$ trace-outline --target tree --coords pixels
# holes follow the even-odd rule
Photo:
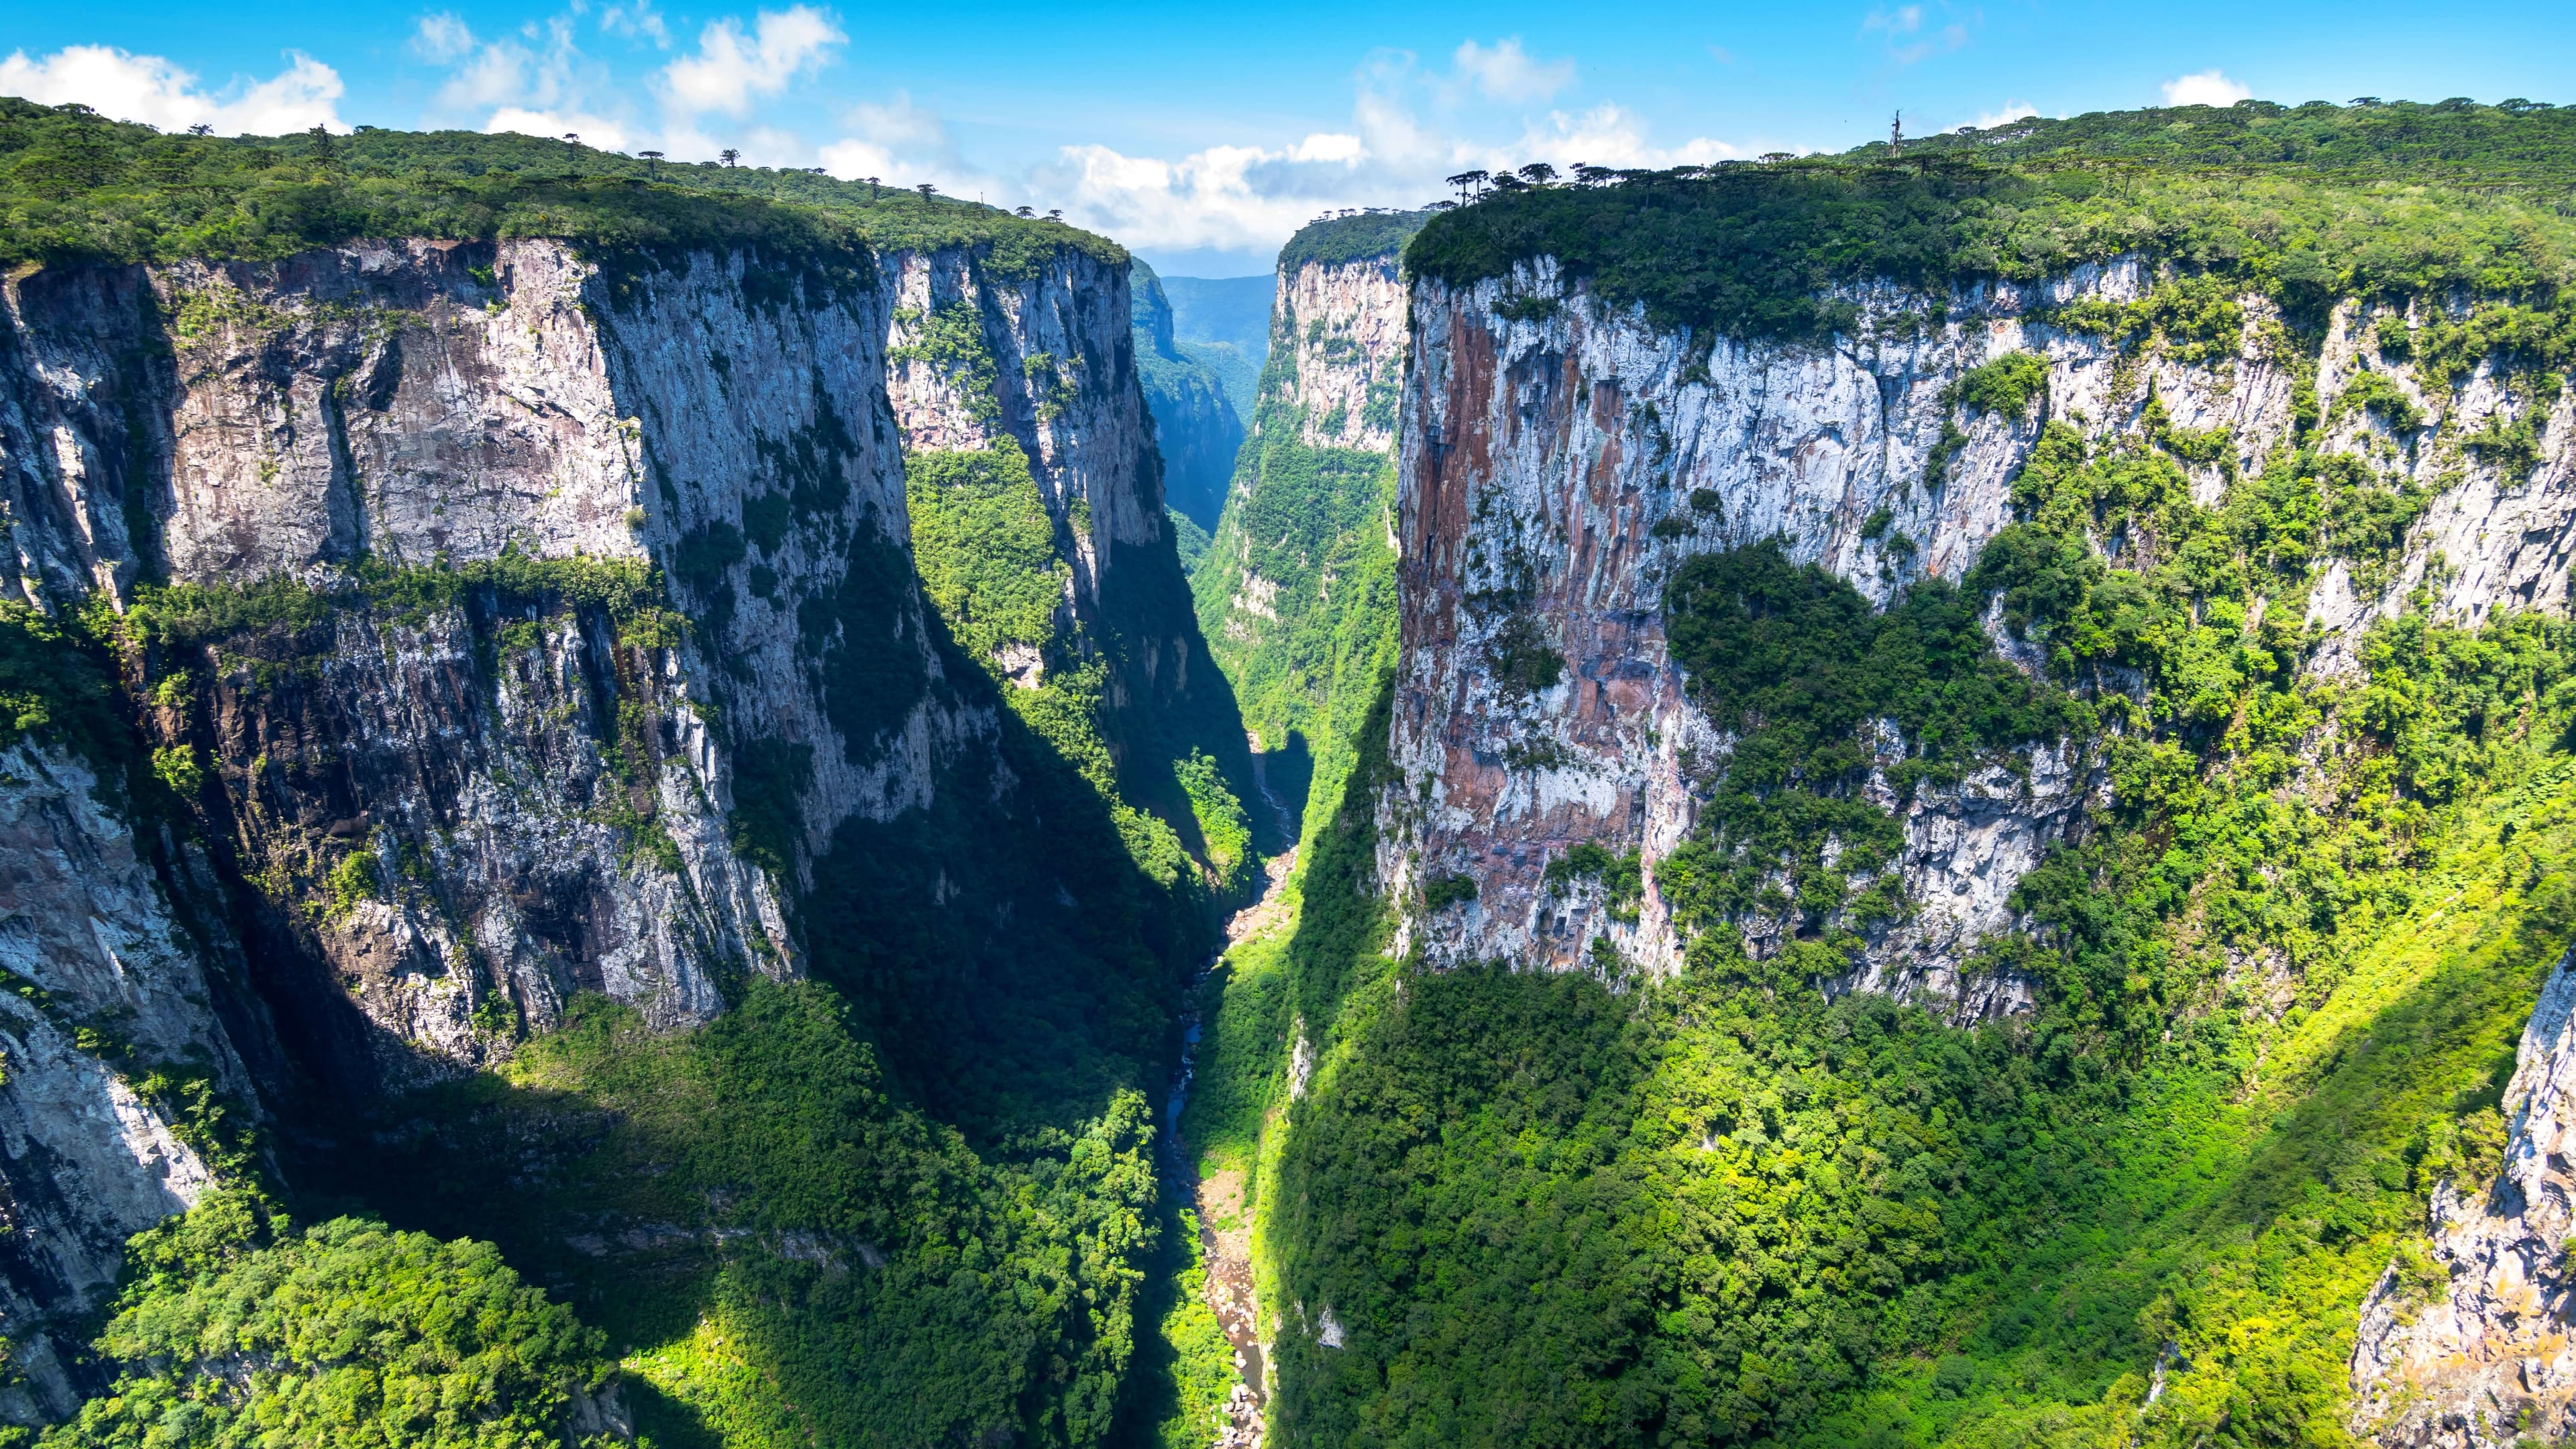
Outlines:
[[[916,188],[926,205],[935,194],[935,186],[931,183],[918,183]]]
[[[1024,218],[1028,218],[1033,216],[1032,208],[1026,205],[1021,205],[1015,209],[1015,215]]]
[[[579,133],[565,133],[562,138],[566,143],[578,146],[580,141]]]
[[[317,122],[306,134],[311,138],[313,155],[317,161],[328,165],[336,159],[336,147],[333,138],[325,125]]]
[[[1558,174],[1553,167],[1543,162],[1526,164],[1519,169],[1518,175],[1532,186],[1544,186],[1553,182]]]
[[[1444,178],[1446,183],[1459,191],[1461,202],[1467,200],[1471,189],[1480,192],[1490,179],[1490,173],[1483,170],[1470,170]]]
[[[736,165],[740,155],[739,150],[732,148],[725,148],[720,153],[720,158],[724,166],[730,168]]]
[[[201,137],[212,135],[213,128],[211,124],[201,122],[190,125],[187,129],[189,135]]]

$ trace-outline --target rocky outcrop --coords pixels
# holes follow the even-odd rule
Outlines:
[[[1231,696],[1195,624],[1165,503],[1163,463],[1142,389],[1125,268],[1069,248],[1051,254],[1033,274],[1000,274],[965,249],[892,255],[885,273],[892,311],[889,388],[895,434],[906,451],[982,450],[1016,443],[1048,512],[1067,582],[1048,654],[996,660],[1016,683],[1035,686],[1057,665],[1094,661],[1103,671],[1107,710],[1099,722],[1128,799],[1178,823],[1192,818],[1170,766],[1200,748],[1217,757],[1242,798],[1251,795],[1251,774]]]
[[[1651,869],[1695,826],[1694,767],[1731,743],[1688,697],[1663,640],[1662,583],[1688,557],[1778,537],[1795,559],[1822,562],[1876,602],[1926,574],[1957,579],[2010,517],[2010,484],[2049,417],[2097,437],[2134,426],[2152,401],[2183,429],[2224,429],[2233,467],[2249,472],[2293,434],[2300,393],[2297,365],[2265,342],[2268,304],[2247,296],[2241,342],[2202,362],[2123,355],[2105,338],[2049,323],[2049,310],[2082,299],[2136,301],[2154,281],[2136,262],[2086,267],[2036,287],[1986,286],[1936,298],[1876,287],[1851,293],[1863,321],[1830,345],[1760,343],[1659,331],[1543,262],[1467,289],[1417,279],[1410,300],[1415,340],[1400,449],[1402,652],[1391,748],[1403,779],[1382,808],[1381,873],[1402,888],[1447,875],[1475,882],[1474,900],[1409,914],[1399,943],[1444,962],[1481,957],[1585,965],[1599,940],[1647,970],[1675,970],[1681,947]],[[2103,788],[2090,761],[2047,748],[1906,804],[1902,870],[1913,916],[1876,934],[1849,984],[1942,998],[1963,1015],[2009,1009],[2023,999],[2017,984],[1959,979],[1976,941],[2011,924],[2010,887]],[[2365,410],[2328,408],[2317,442],[2372,458],[2443,498],[2416,534],[2397,582],[2355,601],[2345,567],[2314,591],[2327,668],[2441,549],[2459,548],[2441,595],[2452,614],[2475,618],[2495,599],[2555,601],[2565,586],[2569,419],[2551,420],[2538,473],[2517,482],[2454,447],[2401,446]],[[1957,411],[1950,390],[1969,369],[2019,350],[2045,359],[2047,401],[2023,417]],[[1630,922],[1593,888],[1548,888],[1547,863],[1585,841],[1643,854],[1647,886]],[[2329,399],[2363,362],[2357,315],[2349,306],[2334,316],[2319,373]],[[1496,666],[1521,639],[1562,658],[1557,684],[1524,694]],[[2455,399],[2452,436],[2504,405],[2504,389],[2483,371]],[[1940,487],[1925,480],[1946,425],[1961,428]],[[2194,492],[2214,501],[2224,464],[2194,467]]]
[[[2403,1260],[2383,1277],[2362,1306],[2351,1370],[2353,1431],[2386,1446],[2498,1449],[2529,1442],[2561,1442],[2576,1432],[2576,1339],[2568,1325],[2576,1310],[2576,1283],[2567,1264],[2568,1240],[2576,1225],[2576,994],[2576,953],[2560,962],[2545,984],[2519,1046],[2516,1068],[2499,1105],[2510,1130],[2503,1171],[2482,1193],[2444,1183],[2433,1193],[2428,1261],[2412,1273]]]
[[[1329,809],[1339,786],[1342,746],[1370,704],[1393,603],[1383,583],[1391,568],[1392,522],[1386,491],[1396,384],[1404,368],[1405,295],[1397,280],[1403,232],[1359,238],[1367,246],[1333,245],[1342,226],[1329,218],[1300,231],[1283,252],[1277,275],[1271,349],[1249,438],[1237,460],[1224,518],[1193,581],[1201,626],[1234,682],[1248,722],[1269,749],[1294,756],[1278,765],[1283,778],[1312,777],[1290,788]]]

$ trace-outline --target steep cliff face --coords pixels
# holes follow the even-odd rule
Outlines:
[[[1418,281],[1412,302],[1416,341],[1401,456],[1403,642],[1392,748],[1404,780],[1383,809],[1382,874],[1405,886],[1462,877],[1476,892],[1409,915],[1401,938],[1435,958],[1593,962],[1596,941],[1652,971],[1677,969],[1681,944],[1653,871],[1696,824],[1699,772],[1733,743],[1688,697],[1665,640],[1661,589],[1685,559],[1774,538],[1881,602],[1918,577],[1959,578],[2014,513],[2014,481],[2050,421],[2099,440],[2156,415],[2180,435],[2214,440],[2190,466],[2202,502],[2288,448],[2307,396],[2297,360],[2271,338],[2263,298],[2235,298],[2244,322],[2199,356],[2127,354],[2107,337],[2053,321],[2085,308],[2135,304],[2155,283],[2136,263],[2089,266],[2031,288],[2001,285],[1939,297],[1863,289],[1856,332],[1834,347],[1699,339],[1649,328],[1543,262],[1467,289]],[[2013,923],[2012,886],[2105,795],[2099,764],[2066,744],[2034,746],[1951,787],[1919,789],[1902,802],[1878,780],[1872,797],[1902,812],[1906,844],[1895,866],[1912,914],[1871,934],[1861,963],[1842,984],[1938,997],[1969,1017],[2026,1001],[2021,983],[1961,978],[1978,940]],[[2345,562],[2314,592],[2313,617],[2330,639],[2321,668],[2348,665],[2355,635],[2431,570],[2446,615],[2474,621],[2492,601],[2560,598],[2568,571],[2568,420],[2550,417],[2534,469],[2510,474],[2461,451],[2418,444],[2363,407],[2331,407],[2309,446],[2354,454],[2440,500],[2363,602]],[[1959,388],[1974,370],[2021,352],[2045,366],[2041,401],[2017,412],[1961,406]],[[1640,854],[1645,876],[1633,907],[1547,866],[1583,843]],[[2314,376],[2330,399],[2368,368],[2356,310],[2335,312]],[[2453,401],[2418,401],[2466,431],[2509,409],[2508,389],[2482,368]],[[1520,673],[1531,650],[1561,661],[1560,672]],[[1778,942],[1752,929],[1757,954]]]
[[[125,1237],[193,1204],[214,1182],[203,1150],[215,1146],[166,1080],[171,1067],[235,1101],[249,1101],[251,1082],[226,1028],[227,1015],[258,1039],[258,1023],[212,870],[202,851],[167,838],[142,846],[90,761],[23,739],[0,757],[0,984],[0,1045],[8,1072],[0,1097],[0,1175],[8,1233],[0,1239],[0,1302],[23,1376],[0,1395],[0,1414],[15,1422],[64,1416],[93,1385],[78,1365],[81,1317],[118,1280]]]
[[[2353,1430],[2384,1445],[2487,1449],[2527,1442],[2527,1435],[2555,1441],[2576,1430],[2576,1342],[2569,1333],[2568,1239],[2576,1224],[2576,1178],[2568,1167],[2576,1133],[2576,957],[2569,957],[2549,975],[2518,1048],[2516,1067],[2499,1106],[2510,1130],[2502,1171],[2492,1184],[2441,1185],[2433,1196],[2428,1250],[2423,1261],[2394,1265],[2363,1304],[2351,1369]]]
[[[946,476],[955,464],[998,468],[984,477],[1016,479],[1023,471],[1045,513],[1017,553],[957,514],[961,534],[942,546],[958,586],[942,603],[957,626],[992,648],[987,662],[1027,691],[1062,673],[1100,704],[1086,705],[1128,799],[1179,826],[1204,858],[1206,834],[1224,829],[1176,776],[1175,763],[1203,754],[1215,760],[1239,798],[1251,795],[1251,774],[1234,705],[1191,615],[1165,500],[1165,466],[1144,392],[1125,272],[1077,252],[1059,253],[1031,277],[997,278],[964,250],[902,254],[887,272],[894,317],[891,390],[895,429],[915,460],[938,454],[920,477]],[[999,577],[1051,566],[1061,570],[1061,597],[1044,619],[983,629],[1009,612]],[[914,505],[946,513],[955,490],[916,481]]]
[[[745,286],[752,258],[697,256],[671,269],[609,274],[548,242],[484,248],[412,245],[313,252],[274,267],[183,265],[151,272],[38,274],[13,289],[25,426],[58,446],[25,449],[16,541],[46,603],[74,604],[82,572],[111,577],[122,594],[148,569],[174,584],[138,631],[159,682],[158,732],[210,755],[244,875],[272,884],[265,928],[305,942],[363,1009],[364,1029],[306,1023],[353,1081],[405,1079],[414,1053],[460,1065],[486,1059],[495,1028],[549,1024],[571,990],[600,989],[672,1024],[712,1014],[726,973],[793,969],[774,886],[727,842],[731,759],[713,724],[730,705],[771,739],[820,750],[802,814],[818,834],[855,809],[889,812],[921,801],[931,723],[916,710],[933,667],[915,608],[898,587],[871,601],[888,640],[842,638],[797,605],[850,584],[854,558],[900,559],[900,467],[882,400],[883,294],[856,276],[795,275],[764,307]],[[908,651],[914,698],[848,699],[820,676],[836,652]],[[697,622],[693,633],[649,596],[649,569],[661,563]],[[747,526],[771,584],[740,602]],[[268,605],[226,606],[212,592],[264,580]],[[300,910],[331,882],[327,909]]]
[[[1138,899],[1126,857],[1066,862],[1055,881],[981,882],[964,868],[1022,853],[922,822],[1117,844],[1120,832],[1090,823],[1127,783],[1104,774],[1067,797],[1051,752],[1097,736],[1146,811],[1121,828],[1169,889],[1205,848],[1199,796],[1173,769],[1201,739],[1247,787],[1239,724],[1190,618],[1137,379],[1122,266],[1068,246],[997,272],[976,248],[580,255],[562,242],[346,244],[274,262],[43,269],[8,280],[0,400],[11,601],[93,621],[120,660],[170,824],[97,784],[79,757],[30,743],[10,755],[12,1067],[0,1098],[11,1148],[10,1324],[31,1375],[13,1416],[58,1417],[88,1385],[44,1325],[79,1318],[114,1281],[123,1237],[193,1202],[227,1139],[187,1113],[220,1102],[238,1125],[284,1106],[306,1124],[508,1057],[597,991],[663,1030],[709,1021],[758,978],[796,978],[820,948],[841,981],[884,946],[872,901],[898,821],[923,878],[913,931],[977,882],[1029,952],[1095,908],[1127,923],[1110,950],[1149,1000],[1159,952],[1193,952],[1186,912]],[[1048,665],[1097,668],[1081,728],[1031,742],[921,597],[905,460],[1007,449],[1023,461],[1042,507],[1060,637]],[[1130,1002],[1099,1046],[1150,1053],[1152,1030]],[[931,1072],[936,1039],[905,1039],[893,1054]],[[212,1097],[156,1084],[184,1064]],[[957,981],[915,983],[955,1014]],[[1011,915],[1023,890],[1049,918]]]
[[[1175,337],[1174,310],[1157,275],[1140,260],[1130,267],[1130,285],[1134,316],[1134,350],[1143,397],[1155,424],[1167,502],[1206,531],[1217,527],[1235,455],[1244,437],[1243,425],[1218,373],[1187,353]]]
[[[1378,255],[1335,261],[1309,261],[1280,273],[1280,306],[1274,323],[1273,348],[1287,353],[1286,402],[1297,410],[1299,438],[1310,447],[1386,451],[1392,448],[1405,362],[1406,300],[1396,249]]]
[[[1398,280],[1400,250],[1420,218],[1376,216],[1322,220],[1298,231],[1280,254],[1269,358],[1251,431],[1237,459],[1224,517],[1194,582],[1201,626],[1234,683],[1247,722],[1270,753],[1272,786],[1290,805],[1311,804],[1310,820],[1331,812],[1350,762],[1348,744],[1370,702],[1393,624],[1391,435],[1395,390],[1405,367],[1406,298]]]

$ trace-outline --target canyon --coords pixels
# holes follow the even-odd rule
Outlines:
[[[1105,237],[929,195],[800,174],[663,181],[599,156],[551,181],[475,139],[425,196],[476,187],[547,222],[62,258],[0,280],[0,1420],[32,1431],[193,1382],[220,1404],[275,1367],[109,1354],[103,1325],[203,1266],[172,1268],[168,1233],[248,1211],[267,1253],[366,1229],[493,1245],[494,1260],[598,1340],[541,1412],[570,1443],[2209,1442],[2227,1433],[2496,1447],[2574,1429],[2561,1139],[2575,971],[2566,606],[2576,565],[2576,407],[2556,293],[2482,279],[2557,264],[2558,224],[2501,189],[2443,202],[2481,280],[2397,283],[2351,238],[2382,194],[2339,172],[2296,192],[2180,192],[2165,247],[2110,243],[2103,192],[2009,149],[2053,131],[1946,138],[1950,167],[1877,155],[1497,184],[1426,212],[1346,211],[1298,230],[1283,250],[1249,412],[1176,330],[1164,279]],[[1872,256],[1871,205],[2056,226],[1946,271],[1817,263],[1815,286],[1701,285],[1764,249]],[[1737,678],[1830,631],[1867,653],[1807,678]],[[2370,110],[2255,108],[2226,123],[2296,125],[2327,146]],[[0,125],[113,128],[21,102]]]

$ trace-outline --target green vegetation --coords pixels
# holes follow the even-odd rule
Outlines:
[[[2048,375],[2046,360],[2030,352],[2013,352],[1969,370],[1954,385],[1946,401],[1971,412],[1993,412],[2017,419],[2026,415],[2031,400],[2046,398]]]
[[[906,484],[916,563],[923,589],[960,647],[979,660],[989,660],[1010,646],[1041,650],[1052,643],[1072,571],[1057,555],[1055,529],[1019,443],[1006,437],[981,450],[906,454]]]
[[[1936,578],[1919,582],[1882,615],[1848,583],[1816,565],[1793,565],[1775,541],[1745,549],[1693,559],[1674,574],[1664,600],[1673,657],[1689,674],[1692,695],[1720,725],[1741,732],[1729,758],[1697,763],[1701,829],[1657,866],[1657,880],[1685,931],[1767,915],[1803,937],[1826,933],[1835,942],[1894,920],[1905,909],[1897,882],[1884,877],[1855,905],[1849,890],[1890,867],[1905,835],[1897,816],[1869,799],[1864,788],[1876,771],[1903,803],[1921,783],[1952,785],[1972,766],[2022,746],[2090,732],[2092,711],[2056,688],[2033,681],[1996,654],[1978,621],[1978,602]],[[1732,929],[1705,936],[1712,950],[1732,949]],[[1880,739],[1880,721],[1894,724],[1895,739]]]
[[[1198,1215],[1183,1204],[1180,1194],[1165,1192],[1158,1248],[1139,1301],[1137,1355],[1127,1379],[1128,1397],[1122,1402],[1113,1442],[1155,1449],[1202,1449],[1210,1442],[1210,1429],[1239,1379],[1232,1362],[1233,1349],[1207,1299],[1207,1278]]]
[[[2411,433],[2424,425],[2416,405],[2396,383],[2380,372],[2363,372],[2354,378],[2337,396],[2334,406],[2335,412],[2366,411],[2395,433]]]
[[[1234,460],[1245,433],[1221,373],[1175,339],[1173,310],[1154,271],[1140,260],[1130,266],[1134,348],[1140,388],[1156,427],[1165,498],[1175,513],[1189,518],[1202,539],[1218,524]],[[1195,561],[1184,547],[1183,573],[1191,572]]]
[[[2571,707],[2564,625],[2516,615],[2474,635],[2410,617],[2373,637],[2368,686],[2343,694],[2247,677],[2245,722],[2226,735],[2112,733],[2120,800],[2091,845],[2065,852],[2023,887],[2044,929],[2004,945],[2041,986],[2038,1014],[1966,1030],[1876,996],[1823,1000],[1800,972],[1754,969],[1737,948],[1702,950],[1679,978],[1619,996],[1592,979],[1374,965],[1374,948],[1301,955],[1230,983],[1221,1025],[1275,1040],[1291,1002],[1322,1049],[1310,1096],[1270,1138],[1280,1163],[1266,1197],[1283,1314],[1277,1431],[1305,1442],[1930,1444],[1973,1433],[2032,1445],[2190,1444],[2236,1425],[2239,1443],[2336,1442],[2354,1306],[2421,1217],[2436,1182],[2474,1174],[2533,987],[2576,918],[2576,764],[2559,741]],[[2275,800],[2281,755],[2319,711],[2356,744],[2326,810]],[[2225,970],[2228,950],[2285,950],[2294,963],[2290,997],[2256,1000]],[[1325,900],[1309,876],[1305,912],[1374,920],[1365,892]],[[1705,650],[1692,678],[1722,701],[1738,650]],[[2146,1373],[2167,1341],[2180,1346],[2157,1407],[2143,1408]],[[1830,691],[1817,703],[1765,699],[1797,720],[1831,718]],[[2321,897],[2298,871],[2341,875]],[[1344,1344],[1316,1342],[1328,1312]]]
[[[1564,854],[1549,862],[1543,878],[1550,891],[1561,892],[1578,881],[1597,883],[1613,919],[1634,924],[1643,888],[1643,870],[1640,851],[1617,856],[1596,842],[1586,841],[1569,848]],[[1426,889],[1426,906],[1431,892]]]
[[[1194,577],[1212,542],[1211,535],[1186,514],[1167,507],[1166,517],[1173,531],[1177,555],[1184,575]]]
[[[633,1012],[593,997],[575,1002],[563,1030],[528,1042],[504,1070],[421,1092],[388,1113],[388,1145],[358,1170],[369,1192],[439,1232],[483,1232],[513,1260],[556,1281],[623,1359],[640,1428],[659,1442],[681,1444],[917,1443],[1003,1432],[1037,1444],[1099,1443],[1127,1356],[1142,1259],[1155,1248],[1143,1097],[1113,1079],[1057,1078],[1082,1098],[1028,1098],[986,1118],[983,1146],[926,1115],[883,1063],[858,1011],[826,985],[753,982],[740,1006],[692,1033],[652,1033]],[[915,1057],[941,1056],[938,1043],[917,1043]],[[836,953],[827,963],[841,976],[854,964]]]
[[[1250,830],[1243,806],[1227,784],[1219,761],[1201,751],[1175,763],[1175,772],[1192,806],[1209,869],[1227,888],[1240,888],[1253,861]]]
[[[143,646],[184,648],[267,629],[304,630],[326,621],[335,609],[366,606],[411,622],[480,594],[504,610],[558,605],[603,610],[621,635],[681,628],[677,615],[668,609],[655,570],[643,560],[532,556],[512,546],[495,559],[454,564],[443,559],[429,566],[403,566],[366,558],[342,573],[329,587],[317,589],[280,574],[246,585],[144,586],[124,619],[129,638]]]
[[[1315,220],[1298,230],[1282,248],[1277,265],[1282,275],[1291,275],[1308,265],[1332,265],[1382,258],[1393,261],[1433,215],[1429,212],[1365,211],[1353,214]]]
[[[1201,629],[1233,689],[1246,723],[1263,742],[1273,794],[1311,823],[1336,803],[1354,763],[1349,744],[1380,674],[1393,663],[1395,638],[1395,560],[1390,543],[1395,481],[1392,459],[1368,450],[1307,447],[1295,410],[1287,401],[1295,360],[1293,348],[1272,348],[1252,432],[1237,457],[1225,515],[1192,582]]]
[[[549,1449],[567,1442],[574,1397],[601,1388],[611,1373],[597,1334],[519,1278],[490,1243],[393,1232],[378,1222],[341,1217],[299,1233],[249,1192],[213,1192],[192,1211],[129,1241],[127,1277],[96,1348],[122,1370],[113,1388],[39,1440],[44,1449],[179,1449],[328,1444],[381,1449]],[[585,1447],[612,1442],[602,1435],[579,1438]]]
[[[132,731],[116,710],[108,674],[90,651],[53,619],[27,605],[0,600],[0,748],[12,745],[25,736],[63,741],[99,764],[122,763],[132,749]]]
[[[2512,330],[2536,355],[2566,346],[2576,226],[2554,202],[2576,178],[2576,109],[2465,104],[2281,107],[2251,101],[2223,111],[2200,107],[2016,122],[1997,135],[1930,137],[1894,157],[1882,142],[1840,156],[1598,175],[1608,185],[1517,187],[1434,217],[1406,250],[1411,270],[1459,286],[1506,275],[1517,261],[1552,255],[1612,305],[1643,303],[1653,324],[1753,337],[1818,338],[1852,327],[1858,310],[1831,289],[1876,278],[1930,288],[1994,278],[2022,281],[2125,253],[2142,253],[2183,277],[2204,275],[2276,298],[2293,317],[2314,318],[2338,296],[2441,297],[2458,290],[2530,311]],[[2184,331],[2223,332],[2232,300],[2185,320]]]
[[[1919,583],[1876,613],[1849,586],[1766,543],[1685,563],[1666,583],[1666,631],[1690,692],[1736,740],[1684,768],[1701,799],[1696,833],[1651,871],[1689,946],[1676,979],[1423,969],[1377,956],[1393,904],[1309,874],[1294,940],[1229,962],[1206,1117],[1262,1164],[1270,1301],[1281,1316],[1274,1432],[1303,1444],[2338,1444],[2359,1299],[2416,1240],[2432,1190],[2492,1174],[2502,1129],[2494,1108],[2538,979],[2576,929],[2576,638],[2560,620],[2502,611],[2473,629],[2435,622],[2423,598],[2367,638],[2358,680],[2303,679],[2307,593],[2333,558],[2366,594],[2384,589],[2427,491],[2318,446],[2313,357],[2326,300],[2475,292],[2504,346],[2429,361],[2428,325],[2379,329],[2382,356],[2436,388],[2493,354],[2518,400],[2459,448],[2510,473],[2536,463],[2527,396],[2554,397],[2566,226],[2513,184],[2476,193],[2293,170],[2219,178],[2118,169],[1967,170],[1936,157],[1916,168],[1804,163],[1515,192],[1434,221],[1409,260],[1462,281],[1545,249],[1666,325],[1808,337],[1848,320],[1817,293],[1838,279],[2021,276],[2134,246],[2160,259],[2163,280],[2137,304],[2059,308],[2049,323],[2211,363],[2245,347],[2244,289],[2281,302],[2290,325],[2255,340],[2306,370],[2299,433],[2258,462],[2225,431],[2177,429],[2151,393],[2134,430],[2095,440],[2050,421],[2011,488],[2015,516],[1958,586]],[[2113,789],[2014,894],[2031,927],[1984,941],[1973,970],[2017,978],[2036,998],[2028,1015],[1962,1027],[1941,1008],[1819,992],[1916,908],[1889,867],[1903,833],[1869,788],[1876,776],[1897,799],[2058,742]],[[2047,374],[2026,355],[1981,368],[1948,402],[2027,417]],[[1549,863],[1549,888],[1625,896],[1627,862],[1587,843]],[[2424,421],[2383,378],[2331,402],[2405,435]],[[2006,664],[1980,622],[1991,600],[2042,676]],[[1289,1101],[1286,1042],[1302,1033],[1316,1063],[1303,1101]],[[2218,472],[2217,501],[2196,503],[2186,464]],[[1459,903],[1444,877],[1423,883],[1426,908]],[[2232,232],[2259,207],[2283,230]]]
[[[412,236],[469,241],[535,236],[563,238],[596,253],[761,247],[781,256],[835,262],[853,251],[967,247],[978,251],[987,276],[1034,276],[1049,256],[1069,247],[1115,267],[1128,259],[1114,243],[1060,224],[1017,218],[998,208],[795,170],[663,165],[565,142],[514,135],[362,129],[355,135],[223,138],[160,134],[149,127],[105,120],[79,107],[52,108],[0,97],[0,264],[280,257],[306,248],[364,237]]]
[[[887,355],[890,364],[926,363],[944,386],[956,394],[967,417],[989,426],[1001,417],[1001,404],[995,388],[999,375],[998,365],[984,337],[984,321],[974,302],[959,299],[923,314],[908,309],[897,314],[897,324],[913,328],[913,340],[890,348]]]

